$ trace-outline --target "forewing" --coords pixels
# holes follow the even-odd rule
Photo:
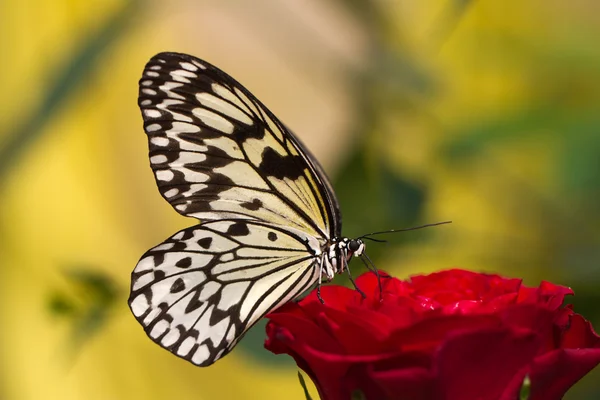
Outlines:
[[[319,166],[301,144],[268,109],[240,84],[228,75],[206,62],[188,55],[173,53],[161,53],[152,58],[146,66],[140,85],[139,103],[144,120],[144,128],[149,137],[150,161],[161,194],[179,213],[205,221],[232,218],[254,219],[274,224],[291,226],[317,237],[331,238],[339,236],[339,207],[326,177]]]
[[[148,251],[140,260],[133,272],[129,304],[133,313],[151,339],[174,354],[200,366],[207,366],[228,353],[248,329],[268,312],[301,294],[316,282],[319,272],[313,252],[319,245],[316,238],[250,221],[237,220],[209,222],[182,230],[161,244]]]

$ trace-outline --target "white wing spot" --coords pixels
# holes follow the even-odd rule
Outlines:
[[[146,127],[146,131],[149,132],[153,132],[157,131],[161,129],[161,125],[159,124],[153,123],[155,124],[151,124]]]
[[[190,351],[196,343],[196,340],[192,337],[187,337],[180,345],[177,350],[177,354],[181,356],[186,356]]]
[[[253,120],[247,115],[237,107],[209,93],[204,92],[196,94],[196,97],[200,103],[207,107],[226,115],[227,115],[249,126],[253,125]]]
[[[162,137],[152,137],[150,141],[151,141],[152,144],[163,147],[168,146],[169,142],[170,141],[166,138]]]
[[[148,105],[152,104],[152,101],[149,99],[145,99],[140,102],[140,105],[144,106],[148,106]]]
[[[149,67],[151,68],[149,69],[156,70],[160,70],[161,68],[161,66],[159,65],[154,65]]]
[[[206,66],[195,60],[192,60],[192,63],[202,69],[206,69]]]
[[[149,304],[145,295],[141,294],[142,295],[138,295],[131,303],[130,306],[133,313],[136,317],[139,317],[145,313],[149,307]]]
[[[199,68],[191,63],[187,62],[180,62],[181,67],[189,71],[197,71],[198,69]]]
[[[190,84],[192,83],[189,79],[183,76],[177,74],[173,74],[173,72],[171,75],[173,80],[179,82]]]
[[[231,261],[235,258],[234,257],[233,253],[224,253],[226,254],[222,254],[220,258],[220,261],[225,262]]]
[[[202,108],[193,108],[192,113],[197,117],[205,124],[212,128],[220,131],[224,133],[231,134],[234,130],[234,126],[231,122],[219,115],[209,110]]]
[[[141,89],[141,92],[148,95],[155,95],[158,93],[154,90],[149,88],[145,88]]]
[[[154,71],[146,71],[146,75],[152,77],[158,77],[160,74],[158,72]]]
[[[144,109],[144,114],[149,118],[157,118],[161,117],[161,112],[157,110],[153,109],[146,109],[145,111]]]
[[[160,154],[162,155],[157,155],[153,156],[150,158],[150,162],[153,164],[160,164],[164,163],[168,161],[168,158],[164,155]]]
[[[154,83],[153,82],[152,80],[146,80],[139,83],[143,86],[150,86]]]
[[[150,336],[156,339],[166,332],[166,331],[169,327],[169,323],[165,320],[159,320],[153,327],[150,333]]]
[[[160,170],[156,171],[156,176],[158,180],[163,181],[170,181],[174,178],[174,174],[173,171],[169,170]]]
[[[186,70],[175,70],[171,72],[171,75],[172,77],[179,76],[187,78],[197,78],[198,76],[194,73],[190,71]]]
[[[165,335],[161,342],[162,345],[168,347],[176,343],[180,336],[180,332],[176,329],[172,329]]]
[[[164,191],[164,196],[168,198],[170,198],[176,196],[179,192],[179,190],[175,188],[172,188],[165,192]],[[177,238],[173,237],[176,239],[179,239]]]
[[[166,63],[166,61],[162,59],[157,59],[158,62],[162,63]]]
[[[210,351],[206,345],[202,345],[200,346],[199,346],[194,355],[192,358],[192,362],[196,364],[200,364],[208,359],[210,355]]]
[[[200,132],[200,127],[196,125],[188,123],[182,122],[173,122],[172,124],[172,128],[167,132],[171,133],[178,132],[193,133]]]
[[[197,163],[204,162],[207,158],[206,154],[200,154],[196,152],[181,151],[177,160],[170,164],[172,167],[176,167],[183,166],[187,164],[192,164]]]

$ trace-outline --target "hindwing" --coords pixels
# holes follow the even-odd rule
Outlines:
[[[314,284],[320,272],[316,265],[317,257],[312,253],[320,247],[317,241],[301,233],[276,228],[251,221],[235,220],[222,220],[202,224],[182,230],[161,244],[148,251],[141,259],[133,272],[129,305],[135,317],[143,326],[150,338],[176,355],[200,366],[209,365],[230,351],[248,329],[269,311],[300,295]]]

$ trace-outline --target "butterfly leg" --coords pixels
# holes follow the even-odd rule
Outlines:
[[[347,258],[345,253],[341,258],[342,261],[345,269],[346,269],[349,279],[351,282],[356,291],[361,295],[363,299],[367,297],[365,293],[357,286],[353,278],[349,268]]]
[[[317,297],[319,301],[323,304],[325,304],[325,303],[321,296],[320,292],[322,283],[323,269],[324,261],[325,263],[324,257],[324,253],[321,257],[319,268],[319,276],[317,286]]]

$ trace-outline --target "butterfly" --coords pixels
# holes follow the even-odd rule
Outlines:
[[[316,284],[319,291],[322,282],[332,280],[335,274],[347,271],[350,258],[364,256],[365,244],[361,238],[351,239],[341,236],[341,217],[338,202],[330,182],[317,161],[303,144],[262,103],[237,81],[211,64],[187,54],[159,53],[147,63],[140,81],[138,101],[149,142],[150,163],[161,195],[182,215],[199,219],[199,224],[180,231],[144,254],[132,273],[129,303],[131,311],[153,341],[180,357],[198,366],[210,365],[231,351],[248,329],[267,313],[296,298]]]

